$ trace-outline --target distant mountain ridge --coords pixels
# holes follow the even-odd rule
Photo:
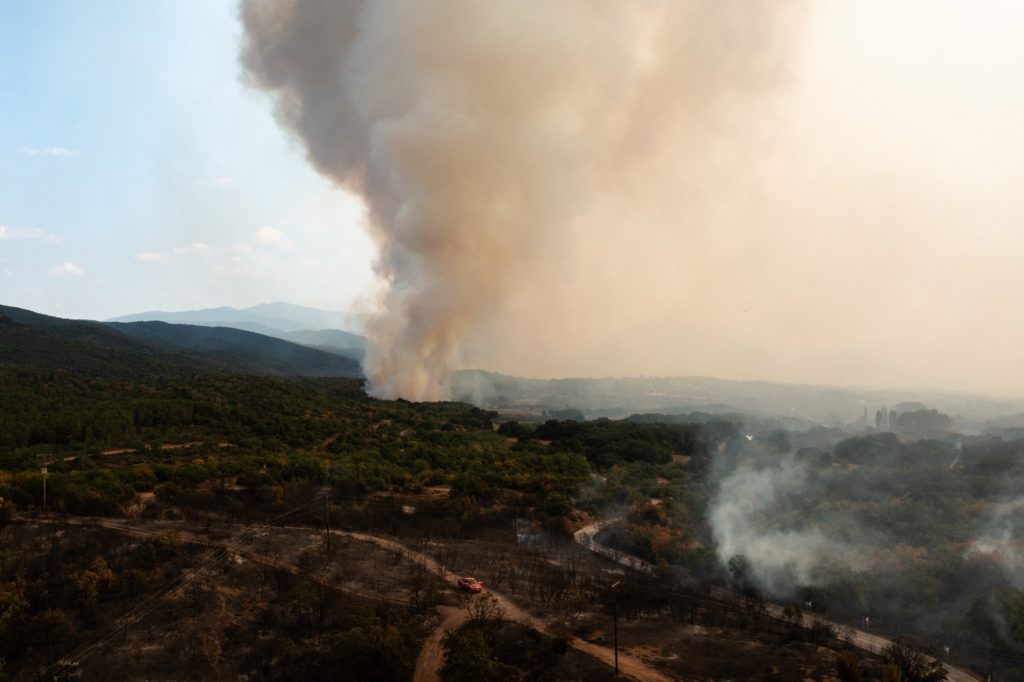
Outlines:
[[[120,316],[106,322],[146,322],[157,321],[175,324],[200,325],[210,327],[224,327],[247,331],[288,341],[361,361],[365,352],[365,339],[359,332],[363,329],[360,317],[353,313],[321,310],[282,302],[255,305],[244,310],[227,306],[179,312],[151,311]]]
[[[159,321],[174,323],[197,324],[208,326],[233,326],[243,324],[257,324],[282,332],[292,332],[304,330],[323,330],[328,329],[345,331],[357,335],[362,332],[363,326],[359,316],[350,312],[328,311],[282,302],[260,304],[242,309],[227,306],[187,311],[150,311],[120,316],[105,321],[110,322]]]
[[[84,320],[69,320],[40,314],[14,307],[0,306],[0,366],[57,369],[98,376],[129,377],[190,374],[200,372],[211,372],[287,376],[362,377],[360,362],[349,357],[238,329],[154,322],[106,323]]]

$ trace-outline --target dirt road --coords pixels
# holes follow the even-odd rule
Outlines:
[[[237,539],[215,540],[203,535],[169,526],[156,528],[129,524],[123,519],[87,517],[64,517],[59,520],[74,525],[96,525],[138,537],[151,537],[168,530],[175,530],[187,542],[230,550],[255,563],[283,569],[357,596],[405,605],[400,601],[376,594],[367,594],[328,583],[302,572],[297,566],[258,554]],[[442,640],[445,634],[464,625],[470,619],[464,608],[439,607],[442,618],[427,638],[417,659],[414,678],[415,682],[434,682],[439,680],[438,672],[443,662]],[[400,555],[436,575],[447,584],[453,585],[458,576],[430,556],[391,539],[359,532],[332,530],[332,534],[374,544]],[[634,570],[650,572],[652,567],[641,559],[606,547],[597,542],[596,536],[603,526],[613,521],[606,520],[583,527],[575,533],[575,539],[581,545]],[[892,640],[880,635],[838,624],[815,614],[803,613],[802,622],[805,627],[822,624],[838,628],[847,633],[846,640],[858,648],[877,654],[892,644]],[[672,678],[646,665],[641,659],[620,650],[619,655],[620,672],[624,677],[642,682],[668,682]],[[548,623],[521,608],[501,593],[488,590],[502,610],[505,618],[541,632],[547,631]],[[599,660],[610,666],[614,665],[614,652],[609,648],[575,638],[567,642],[570,646]],[[946,663],[949,682],[976,682],[982,678]],[[717,598],[739,601],[743,596],[716,587],[713,591]],[[768,602],[765,607],[770,616],[784,618],[784,606]],[[92,645],[79,652],[79,660],[96,646]],[[124,620],[131,623],[142,615],[129,614]],[[290,527],[308,533],[308,527]],[[176,589],[180,589],[190,577],[185,577]],[[121,628],[124,624],[119,622],[112,627]]]
[[[462,608],[446,606],[442,606],[437,608],[443,618],[425,640],[416,662],[414,674],[414,682],[440,682],[439,671],[444,663],[442,641],[445,635],[449,632],[457,630],[467,623],[469,619],[468,613]]]
[[[582,546],[631,569],[648,573],[654,572],[651,564],[639,558],[600,544],[595,537],[605,527],[622,519],[620,516],[589,524],[574,532],[574,540]],[[893,641],[876,634],[839,624],[814,614],[803,613],[802,625],[809,628],[817,624],[830,626],[848,634],[846,641],[860,649],[878,654],[891,645]],[[945,663],[948,682],[977,682],[982,677]],[[720,588],[713,588],[712,592],[715,596],[724,600],[742,600],[743,596]],[[766,607],[768,614],[781,620],[784,616],[784,606],[768,602]]]
[[[429,571],[436,574],[449,584],[454,584],[458,576],[428,555],[411,549],[393,540],[357,532],[331,531],[356,539],[374,543],[397,552],[406,558],[425,567]],[[447,627],[447,616],[430,635],[417,661],[414,682],[424,682],[438,680],[437,671],[443,660],[440,643],[445,633],[453,628]],[[643,661],[629,653],[619,650],[619,667],[621,676],[641,682],[670,682],[672,678],[646,665]],[[492,590],[488,590],[501,608],[505,619],[525,625],[540,632],[546,632],[548,625],[544,620],[525,611],[505,596]],[[568,645],[605,663],[610,667],[614,666],[614,650],[573,637]],[[465,621],[460,621],[454,616],[450,616],[452,625],[461,626]]]
[[[255,563],[284,569],[328,586],[365,597],[405,605],[401,602],[377,595],[367,595],[334,585],[300,571],[297,566],[266,557],[252,550],[237,538],[218,540],[168,525],[156,528],[129,524],[123,519],[91,517],[61,517],[59,521],[75,525],[94,525],[114,530],[136,537],[152,537],[169,530],[177,531],[185,541],[210,547],[227,549]],[[439,680],[438,672],[443,662],[443,648],[441,643],[445,634],[462,626],[469,618],[464,608],[440,607],[443,618],[427,638],[416,661],[414,682],[433,682]],[[394,552],[434,574],[450,585],[454,585],[457,575],[430,556],[391,539],[359,532],[332,530],[331,534],[374,544]],[[671,682],[672,678],[646,665],[640,658],[619,650],[619,670],[623,677],[641,682]],[[527,626],[540,632],[546,632],[548,623],[524,610],[502,594],[488,590],[500,607],[505,619]],[[614,663],[614,651],[609,648],[574,638],[567,643],[572,647],[597,659],[612,667]],[[112,631],[141,619],[150,609],[147,604],[147,609],[139,613],[130,613],[111,626]],[[74,659],[81,660],[103,643],[97,641],[75,652]],[[183,576],[173,590],[180,590],[199,570]],[[291,526],[275,526],[278,528],[309,532],[309,527]],[[242,529],[237,535],[242,536],[248,531]]]

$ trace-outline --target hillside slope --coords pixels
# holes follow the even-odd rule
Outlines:
[[[360,334],[362,324],[358,316],[351,313],[326,311],[285,303],[262,304],[245,309],[222,307],[177,312],[149,311],[112,318],[106,322],[161,322],[212,327],[223,327],[246,331],[280,339],[345,357],[361,363],[365,353],[365,337]]]
[[[0,306],[0,366],[65,370],[84,375],[117,378],[139,378],[157,375],[165,376],[192,374],[198,372],[223,371],[228,369],[209,359],[180,352],[170,353],[147,345],[96,322],[70,320],[42,315],[18,308]]]
[[[14,307],[0,306],[0,366],[67,370],[78,374],[116,378],[181,375],[209,372],[288,376],[359,377],[361,372],[358,362],[350,358],[250,332],[223,328],[168,324],[156,322],[113,324],[53,317]]]
[[[134,322],[130,323],[107,323],[109,327],[126,335],[154,347],[172,352],[182,350],[199,353],[208,358],[241,368],[247,373],[260,374],[329,377],[358,377],[362,375],[359,363],[352,358],[256,333],[232,328],[174,324],[162,322]]]

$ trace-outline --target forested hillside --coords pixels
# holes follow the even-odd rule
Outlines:
[[[158,322],[104,323],[56,318],[13,307],[0,306],[0,366],[28,368],[61,369],[89,376],[131,379],[143,376],[185,376],[201,372],[259,374],[264,375],[357,377],[362,375],[358,360],[246,331],[225,328],[170,324]]]

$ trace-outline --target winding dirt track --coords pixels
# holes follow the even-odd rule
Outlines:
[[[377,595],[364,594],[329,583],[303,572],[295,565],[275,560],[253,551],[235,539],[215,540],[207,536],[171,527],[154,528],[127,524],[123,519],[88,517],[61,517],[60,521],[74,525],[88,525],[99,526],[124,533],[134,537],[152,537],[166,530],[175,530],[188,542],[213,547],[225,548],[255,563],[283,569],[330,587],[371,599],[389,602],[405,606],[405,602]],[[442,641],[445,634],[462,626],[469,620],[465,608],[440,607],[443,618],[426,639],[416,662],[413,682],[436,682],[440,680],[438,673],[443,663]],[[419,552],[391,539],[359,532],[332,530],[331,534],[374,544],[394,552],[434,573],[449,585],[453,585],[458,576],[429,555]],[[648,666],[640,659],[620,649],[618,658],[620,675],[638,682],[672,682],[672,678]],[[524,610],[499,592],[488,590],[502,610],[503,618],[526,626],[543,633],[547,631],[548,623]],[[567,643],[572,647],[601,661],[610,667],[614,666],[614,651],[610,648],[573,638]],[[80,661],[102,644],[98,642],[85,647],[74,658]],[[142,616],[129,615],[115,623],[111,628],[118,629],[125,625],[120,621],[133,622]],[[276,526],[309,532],[309,527],[287,526]]]
[[[469,617],[465,609],[447,606],[442,606],[437,609],[442,614],[442,619],[425,640],[416,662],[414,674],[414,682],[440,682],[440,677],[438,673],[444,662],[442,640],[448,632],[457,630],[468,622]]]
[[[283,569],[334,589],[365,598],[406,606],[405,602],[376,594],[369,594],[336,585],[306,573],[293,564],[279,561],[256,552],[234,539],[215,540],[204,535],[168,526],[157,528],[126,524],[123,519],[68,516],[58,520],[73,525],[94,525],[114,530],[136,537],[152,537],[166,530],[175,530],[189,543],[228,549],[257,564]],[[416,662],[413,682],[440,682],[438,673],[443,663],[442,642],[444,635],[463,626],[469,619],[466,609],[443,606],[438,609],[443,617],[426,639]],[[458,576],[430,556],[391,539],[359,532],[332,530],[331,534],[374,544],[397,554],[435,574],[448,584],[453,584]],[[605,557],[638,571],[651,572],[654,568],[640,558],[605,547],[596,541],[596,534],[613,519],[584,526],[575,533],[575,540],[583,546]],[[805,613],[802,620],[805,627],[821,624],[832,626],[848,633],[847,641],[858,648],[877,654],[893,643],[889,638],[839,624],[814,614]],[[673,679],[647,665],[632,654],[619,650],[620,675],[641,682],[669,682]],[[505,618],[544,633],[549,624],[524,610],[501,593],[488,590],[502,609]],[[614,665],[614,653],[612,649],[575,638],[567,642],[570,646],[603,662],[610,667]],[[949,682],[977,682],[980,677],[956,667],[945,664]],[[714,596],[728,600],[740,600],[742,596],[717,587]],[[768,614],[778,618],[783,618],[783,606],[767,602]],[[276,526],[309,532],[309,527],[289,526]],[[79,660],[98,645],[87,646]],[[130,615],[121,620],[131,621],[136,617]],[[119,628],[123,625],[120,620],[112,627]]]
[[[414,682],[432,682],[439,679],[437,672],[443,657],[440,644],[445,633],[464,624],[465,619],[449,613],[428,637],[417,661]],[[458,576],[429,556],[389,539],[357,532],[331,531],[338,534],[373,543],[396,552],[436,574],[449,584],[453,584]],[[648,666],[641,660],[630,654],[619,650],[619,668],[621,676],[641,682],[671,682],[672,678]],[[503,611],[504,618],[543,632],[547,631],[548,623],[524,610],[500,593],[488,589]],[[573,637],[568,645],[605,663],[610,667],[614,665],[614,650]],[[464,616],[466,611],[460,610]]]

